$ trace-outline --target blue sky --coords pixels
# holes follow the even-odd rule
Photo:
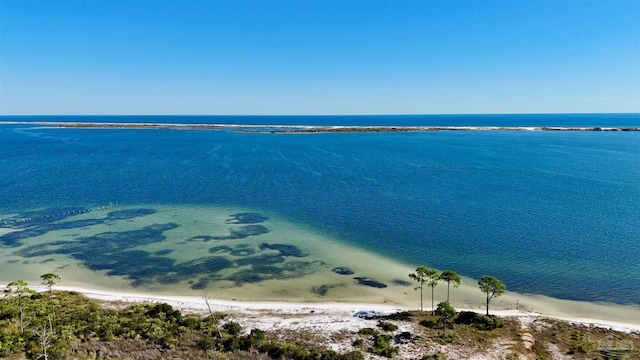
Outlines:
[[[237,1],[54,0],[45,1],[2,0],[0,4],[0,114],[394,114],[640,112],[640,1],[538,0],[394,1],[358,0]]]

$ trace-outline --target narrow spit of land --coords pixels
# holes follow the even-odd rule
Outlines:
[[[207,130],[228,130],[241,132],[298,134],[313,133],[339,133],[362,132],[424,132],[447,131],[607,131],[611,132],[618,131],[640,131],[640,127],[593,127],[537,126],[365,126],[331,126],[299,125],[260,125],[238,124],[200,124],[178,123],[118,123],[96,122],[31,122],[3,121],[0,125],[32,125],[62,128],[76,128],[99,129],[103,128],[114,129],[163,129],[186,130],[196,129]]]

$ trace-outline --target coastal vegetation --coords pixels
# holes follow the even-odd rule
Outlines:
[[[420,311],[423,311],[423,287],[425,284],[431,288],[431,314],[435,316],[434,299],[434,290],[439,280],[447,282],[447,297],[446,302],[449,303],[450,297],[450,286],[453,282],[454,288],[460,286],[461,278],[454,270],[445,270],[440,274],[435,270],[421,265],[416,268],[415,272],[408,275],[414,281],[418,282],[418,286],[414,289],[420,290]]]
[[[486,294],[486,315],[489,316],[489,306],[491,299],[492,299],[501,295],[505,292],[506,288],[505,284],[503,282],[492,276],[488,276],[484,275],[486,276],[482,276],[478,283],[481,291]]]
[[[4,297],[0,298],[0,358],[12,359],[159,359],[170,358],[211,359],[348,359],[377,359],[381,358],[432,359],[463,358],[478,352],[498,354],[487,358],[506,359],[592,359],[610,355],[602,344],[623,344],[623,355],[633,358],[640,356],[640,333],[626,333],[542,318],[524,324],[512,317],[505,318],[468,311],[457,311],[446,301],[440,302],[434,312],[408,311],[385,314],[369,314],[363,321],[372,324],[355,331],[341,330],[332,334],[292,327],[267,330],[252,326],[246,328],[241,325],[246,319],[239,313],[221,313],[213,311],[210,297],[202,296],[209,312],[200,314],[184,313],[165,303],[133,304],[105,302],[99,303],[76,292],[57,291],[47,284],[45,293],[32,290],[22,279],[7,284]],[[337,342],[347,343],[340,352],[330,348]],[[298,314],[300,323],[305,318]],[[59,277],[46,277],[60,281]],[[265,313],[268,318],[275,314]]]
[[[286,341],[279,341],[260,329],[252,329],[247,332],[237,323],[223,314],[210,311],[209,316],[186,315],[166,304],[140,304],[118,307],[102,306],[76,292],[53,291],[48,285],[48,297],[29,289],[24,281],[14,281],[6,288],[6,296],[0,300],[0,359],[117,359],[136,352],[141,354],[133,358],[158,358],[173,357],[199,359],[209,358],[322,359],[342,359],[349,360],[364,359],[359,350],[341,354],[331,350],[314,347],[305,347]],[[144,352],[151,352],[158,355],[144,356]],[[59,277],[46,276],[47,280],[59,279]],[[236,354],[229,357],[223,357],[224,354]],[[209,306],[209,297],[204,298]]]
[[[423,290],[424,284],[428,282],[429,276],[436,270],[429,269],[424,266],[418,266],[414,273],[410,273],[408,277],[418,282],[418,286],[414,289],[420,291],[420,311],[423,311]]]
[[[450,288],[452,282],[454,287],[455,288],[460,286],[461,280],[460,276],[454,271],[452,270],[445,270],[440,275],[440,279],[446,282],[447,282],[447,298],[446,302],[450,302]]]

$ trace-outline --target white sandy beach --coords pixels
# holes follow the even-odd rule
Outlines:
[[[257,302],[213,299],[209,301],[212,311],[226,314],[227,321],[238,322],[246,332],[256,328],[277,334],[290,334],[284,336],[302,336],[299,334],[313,334],[315,339],[328,348],[341,353],[355,350],[352,343],[352,338],[347,334],[356,334],[361,328],[374,327],[378,320],[371,320],[354,316],[357,311],[375,312],[379,314],[388,314],[413,309],[385,304],[318,302]],[[513,351],[513,347],[522,346],[529,350],[535,340],[530,340],[530,333],[537,325],[537,320],[548,318],[562,320],[572,323],[631,333],[640,333],[640,323],[630,323],[584,318],[576,318],[544,315],[524,310],[491,310],[491,314],[516,318],[522,329],[521,341],[516,344],[513,340],[505,339],[497,341],[488,348],[481,351],[473,348],[441,345],[433,343],[428,346],[412,343],[399,347],[398,358],[416,358],[427,351],[432,353],[438,351],[445,353],[448,358],[461,358],[477,360],[487,360],[504,359],[504,354]],[[75,291],[95,300],[121,304],[144,303],[166,303],[186,313],[209,314],[203,297],[105,291],[71,286],[55,286],[57,290]],[[398,332],[416,333],[420,325],[408,323],[399,323]],[[553,358],[564,359],[568,357],[556,351]],[[484,312],[478,309],[457,309],[461,311],[468,310],[479,312]],[[38,291],[45,291],[44,286],[34,287]],[[378,359],[379,357],[369,355],[366,359]]]
[[[210,298],[210,304],[213,311],[218,312],[244,315],[244,326],[248,328],[257,327],[266,330],[278,328],[303,329],[313,328],[329,332],[337,332],[343,330],[356,331],[360,328],[366,326],[366,320],[353,316],[357,311],[372,311],[382,314],[389,314],[401,311],[416,310],[412,308],[385,304],[322,302],[244,301],[225,300]],[[209,311],[202,297],[152,294],[98,290],[71,286],[57,286],[53,289],[79,292],[92,299],[109,302],[138,303],[166,303],[184,312],[204,314]],[[629,318],[629,322],[612,321],[582,317],[569,317],[560,315],[544,314],[523,310],[510,309],[512,310],[491,310],[491,314],[507,317],[516,317],[522,322],[529,322],[533,319],[542,318],[549,318],[566,321],[572,323],[588,325],[626,332],[640,332],[640,319]],[[305,315],[304,320],[283,321],[286,316]],[[460,311],[472,311],[483,313],[482,309],[456,309]],[[45,291],[45,286],[32,287],[37,291]],[[7,284],[0,284],[0,288],[5,288]]]

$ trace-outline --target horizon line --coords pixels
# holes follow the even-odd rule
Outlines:
[[[547,112],[540,112],[538,113],[423,113],[400,113],[378,114],[374,113],[370,114],[0,114],[0,118],[7,117],[109,117],[204,117],[354,117],[377,116],[381,117],[388,116],[405,116],[409,117],[414,116],[503,116],[526,115],[640,115],[640,112]]]

